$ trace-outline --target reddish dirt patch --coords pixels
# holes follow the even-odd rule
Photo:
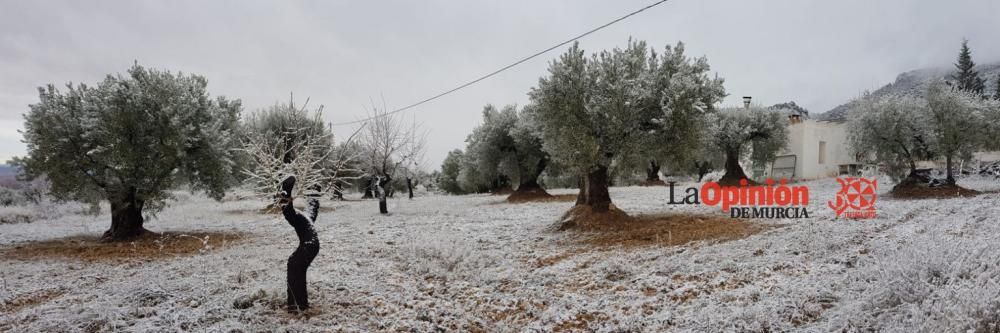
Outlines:
[[[586,242],[598,247],[609,247],[616,246],[633,247],[653,245],[667,246],[682,245],[693,241],[706,240],[726,241],[745,238],[751,235],[777,227],[776,225],[767,225],[742,219],[734,219],[720,215],[674,214],[666,214],[630,216],[613,205],[608,212],[596,213],[587,206],[575,206],[564,216],[558,230],[574,230],[586,232],[587,236]]]
[[[573,207],[563,215],[557,227],[559,231],[568,230],[605,230],[603,229],[614,230],[626,226],[634,222],[634,218],[628,215],[623,211],[617,208],[614,204],[610,204],[608,211],[604,212],[596,212],[592,210],[591,206],[583,205],[577,205]]]
[[[520,188],[509,195],[506,200],[511,203],[527,202],[534,201],[542,201],[547,200],[553,198],[553,195],[549,194],[545,189],[539,187],[535,187],[526,189]]]
[[[168,232],[162,233],[146,232],[143,236],[133,241],[113,242],[102,242],[99,236],[73,236],[52,240],[38,241],[22,243],[0,249],[0,257],[24,260],[51,259],[73,259],[91,262],[133,259],[146,260],[161,259],[171,257],[193,255],[237,244],[249,238],[249,234],[239,233],[207,232]]]
[[[576,200],[577,194],[568,194],[554,195],[550,194],[543,189],[538,188],[524,191],[519,190],[512,193],[506,200],[506,202],[511,203],[542,202],[572,202]]]
[[[948,184],[939,186],[931,187],[924,184],[918,184],[910,182],[902,182],[893,188],[890,194],[891,197],[901,199],[941,199],[967,197],[973,197],[982,193],[982,192],[965,188],[955,185]]]
[[[737,187],[742,186],[740,182],[744,179],[748,180],[747,181],[747,186],[756,186],[761,184],[747,178],[743,178],[729,177],[724,176],[717,182],[720,186],[725,187]]]
[[[587,240],[591,244],[601,247],[621,246],[626,247],[636,247],[653,245],[668,246],[682,245],[691,242],[704,240],[727,241],[745,238],[757,233],[771,229],[777,226],[755,223],[747,220],[711,215],[677,214],[663,214],[659,215],[647,215],[635,217],[632,223],[625,224],[616,229],[605,229],[595,233]]]

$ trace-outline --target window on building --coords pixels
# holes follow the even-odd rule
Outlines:
[[[818,156],[818,164],[825,164],[826,156],[826,142],[824,141],[820,141],[819,143]]]

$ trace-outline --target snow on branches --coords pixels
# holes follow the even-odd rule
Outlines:
[[[278,190],[278,184],[289,175],[294,175],[297,179],[298,185],[292,195],[336,193],[341,190],[340,186],[345,179],[352,178],[343,176],[357,172],[349,166],[358,157],[355,151],[347,149],[339,149],[334,145],[333,134],[327,129],[316,130],[316,123],[321,125],[321,108],[316,111],[314,119],[306,117],[305,105],[300,109],[290,103],[286,105],[279,105],[265,112],[269,114],[258,119],[282,119],[280,126],[258,123],[249,124],[247,133],[244,138],[242,151],[247,159],[242,173],[247,177],[245,181],[256,196],[266,200],[276,200],[275,195]],[[357,130],[340,147],[347,147],[357,134]]]
[[[868,94],[852,102],[848,125],[849,139],[854,152],[870,162],[881,164],[889,175],[899,182],[906,176],[916,176],[918,161],[944,159],[949,170],[954,162],[968,160],[975,151],[996,148],[995,119],[1000,119],[1000,103],[986,99],[979,95],[960,90],[944,81],[931,82],[923,97],[916,95],[882,95]],[[954,176],[947,178],[953,184]]]
[[[361,154],[359,161],[362,169],[371,177],[370,188],[380,200],[380,213],[387,214],[386,197],[391,189],[386,188],[395,177],[397,171],[401,168],[413,170],[417,169],[424,155],[426,142],[426,135],[420,131],[416,122],[407,124],[400,118],[398,113],[390,113],[383,100],[382,108],[374,107],[370,111],[371,117],[360,130],[359,143]]]
[[[788,140],[788,122],[781,111],[754,106],[748,109],[742,108],[724,108],[711,115],[709,131],[712,135],[710,141],[713,146],[725,155],[725,173],[718,183],[725,185],[738,185],[741,179],[748,179],[740,164],[740,160],[748,154],[753,164],[761,164],[774,160],[776,154],[785,148]]]

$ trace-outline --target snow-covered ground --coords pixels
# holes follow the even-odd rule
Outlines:
[[[308,273],[311,303],[317,308],[308,316],[292,316],[275,307],[285,298],[285,261],[297,243],[292,229],[279,217],[253,214],[263,203],[247,200],[218,203],[196,195],[184,195],[146,225],[154,231],[244,231],[254,235],[249,242],[192,256],[144,261],[89,263],[57,258],[29,262],[0,257],[0,303],[25,295],[49,295],[44,302],[12,310],[0,308],[0,331],[18,332],[107,331],[171,332],[178,331],[246,332],[271,331],[415,331],[545,332],[563,330],[610,332],[837,331],[960,332],[991,329],[1000,323],[1000,193],[989,193],[969,199],[904,201],[880,198],[876,220],[835,220],[827,204],[839,187],[833,179],[810,181],[810,219],[762,221],[784,225],[743,239],[726,242],[698,242],[674,247],[594,248],[581,242],[579,234],[551,231],[550,227],[573,203],[503,204],[498,196],[434,196],[390,200],[391,216],[378,216],[376,201],[323,202],[337,211],[321,213],[317,225],[323,247]],[[45,240],[79,234],[98,234],[110,224],[108,213],[93,217],[72,211],[30,223],[0,224],[0,247],[31,240]],[[679,211],[719,214],[717,207],[667,205],[667,188],[612,188],[614,203],[631,215]],[[986,190],[1000,189],[1000,180],[976,180],[961,185]]]

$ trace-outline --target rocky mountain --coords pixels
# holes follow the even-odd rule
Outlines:
[[[919,96],[923,96],[931,82],[938,79],[950,79],[950,77],[955,71],[954,66],[929,68],[908,71],[898,75],[894,82],[886,85],[872,92],[873,95],[903,94]],[[996,90],[997,79],[1000,74],[1000,62],[976,66],[979,75],[987,81],[986,86],[986,94],[993,94]],[[828,121],[845,121],[848,112],[853,102],[849,101],[815,117],[819,120]]]

